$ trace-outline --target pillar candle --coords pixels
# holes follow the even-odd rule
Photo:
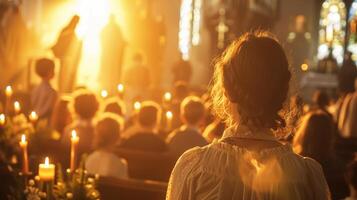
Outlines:
[[[171,130],[172,126],[173,113],[171,111],[167,111],[166,114],[166,119],[167,129],[170,130]]]
[[[120,98],[123,98],[124,94],[124,85],[122,84],[118,84],[117,88],[118,92]]]
[[[14,104],[14,108],[15,114],[19,114],[21,110],[21,106],[19,102],[17,101],[15,101]]]
[[[6,86],[5,90],[5,94],[6,98],[5,101],[5,114],[9,114],[9,112],[8,112],[11,105],[10,106],[11,102],[11,98],[13,93],[12,87],[10,86]]]
[[[45,181],[49,181],[54,180],[55,172],[55,165],[49,163],[49,159],[47,156],[45,159],[45,163],[39,164],[39,170],[38,175],[39,173],[40,180]]]
[[[6,118],[5,114],[1,113],[0,116],[0,126],[4,126],[6,122]]]
[[[141,107],[141,103],[137,101],[137,102],[134,103],[134,106],[135,112],[139,113],[138,112],[140,111]]]
[[[27,135],[23,134],[22,133],[21,140],[19,143],[22,150],[22,156],[23,162],[22,171],[24,174],[28,174],[29,170],[28,159],[27,147],[28,143],[26,140],[26,136]]]
[[[75,130],[72,130],[71,135],[71,145],[70,162],[70,169],[73,173],[76,167],[77,148],[79,140],[79,136],[78,138],[77,134]]]

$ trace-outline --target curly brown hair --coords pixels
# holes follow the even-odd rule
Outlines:
[[[259,31],[245,34],[238,39],[234,41],[216,61],[212,87],[211,92],[213,108],[214,112],[230,126],[234,125],[238,123],[248,125],[253,128],[270,128],[275,130],[285,126],[285,121],[279,113],[282,109],[288,93],[291,75],[287,58],[283,48],[271,33]],[[234,116],[236,112],[232,112],[232,108],[237,110],[238,116],[237,120]]]

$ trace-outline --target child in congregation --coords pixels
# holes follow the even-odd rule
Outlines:
[[[53,108],[57,99],[57,92],[52,86],[50,82],[54,77],[55,73],[55,64],[53,60],[45,58],[42,58],[38,60],[37,59],[35,69],[36,73],[41,79],[41,83],[35,87],[31,94],[31,103],[32,107],[39,117],[43,119],[47,119],[50,118]]]
[[[204,105],[200,98],[195,96],[189,96],[184,99],[181,104],[181,118],[184,124],[179,128],[175,130],[168,136],[167,141],[170,151],[173,155],[180,156],[187,150],[197,146],[201,147],[208,144],[204,137],[202,136],[201,131],[201,126],[204,120],[206,110]]]
[[[103,112],[106,112],[113,113],[124,118],[125,118],[126,111],[125,107],[125,103],[121,100],[119,98],[113,97],[108,99],[107,99],[104,101]]]
[[[80,139],[78,149],[80,155],[83,153],[90,153],[93,149],[94,128],[94,124],[93,120],[99,108],[99,102],[95,94],[94,94],[88,90],[84,89],[80,89],[75,91],[73,95],[74,96],[72,102],[70,103],[70,107],[73,121],[70,125],[66,126],[64,133],[62,136],[62,143],[67,150],[70,144],[71,133],[74,129]]]
[[[95,130],[94,145],[95,151],[88,156],[85,163],[85,167],[90,174],[97,174],[101,176],[120,178],[128,178],[128,168],[126,160],[119,157],[113,153],[115,146],[120,139],[120,134],[123,127],[123,119],[117,115],[112,113],[104,113],[99,119],[95,126]]]

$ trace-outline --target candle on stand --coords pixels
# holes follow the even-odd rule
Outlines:
[[[119,95],[120,98],[123,98],[124,94],[124,85],[120,83],[121,84],[118,84],[117,88]]]
[[[75,172],[74,171],[76,167],[76,164],[77,148],[79,140],[79,136],[78,138],[77,134],[75,130],[72,130],[71,135],[71,145],[70,162],[70,168],[71,172]]]
[[[12,87],[10,86],[6,86],[5,91],[6,98],[7,96],[8,98],[12,96],[13,92]]]
[[[139,112],[141,108],[141,103],[137,101],[134,103],[134,108],[135,112]]]
[[[45,163],[39,164],[39,171],[38,173],[41,181],[50,181],[54,180],[55,172],[55,166],[54,164],[50,164],[49,159],[47,156],[45,159]]]
[[[11,86],[6,86],[5,91],[5,97],[6,95],[5,104],[5,114],[9,114],[8,113],[10,106],[11,102],[11,98],[13,94],[13,91]]]
[[[15,101],[14,104],[14,108],[15,114],[19,114],[21,110],[21,106],[19,102],[17,101]]]
[[[5,125],[6,121],[6,117],[5,114],[1,113],[0,116],[0,126],[1,126]]]
[[[28,142],[26,140],[26,136],[27,135],[23,134],[22,133],[21,140],[19,143],[22,150],[23,156],[22,155],[23,160],[23,164],[22,169],[23,174],[27,174],[29,173],[28,156],[27,150]]]
[[[166,119],[167,129],[170,130],[172,129],[172,125],[173,113],[171,111],[167,111],[166,114]]]
[[[106,90],[101,90],[101,97],[104,99],[108,97],[108,91]]]
[[[172,94],[170,92],[166,92],[164,95],[164,103],[170,103],[172,99]]]
[[[38,120],[38,116],[36,112],[34,111],[32,111],[29,116],[29,120],[33,123],[34,123]]]

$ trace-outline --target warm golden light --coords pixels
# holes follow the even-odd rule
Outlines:
[[[173,113],[171,111],[167,111],[166,114],[166,118],[168,119],[172,119],[173,117]]]
[[[101,97],[103,98],[107,98],[108,96],[108,91],[106,90],[102,90],[101,93]]]
[[[309,67],[308,64],[305,63],[301,65],[301,70],[303,71],[307,71]]]
[[[22,134],[21,137],[21,143],[25,144],[26,143],[27,143],[26,139],[26,135],[24,134]]]
[[[134,103],[134,107],[135,111],[139,111],[141,108],[141,103],[137,101],[137,102]]]
[[[172,96],[170,92],[166,92],[164,95],[164,99],[166,102],[170,102],[172,98]]]
[[[118,84],[117,89],[119,93],[123,93],[124,91],[124,85],[122,84]]]
[[[36,112],[34,111],[32,111],[29,116],[30,121],[34,122],[38,120],[38,116]]]
[[[8,85],[9,86],[6,86],[5,90],[5,94],[7,97],[11,97],[13,93],[12,87]]]
[[[5,114],[1,113],[0,116],[0,125],[4,125],[6,121],[6,119]]]
[[[74,130],[72,130],[71,135],[71,140],[77,140],[80,138],[77,136],[77,132]]]
[[[18,114],[21,110],[21,106],[19,102],[17,101],[15,101],[14,104],[14,109],[16,114]]]
[[[44,161],[45,166],[49,166],[49,157],[45,157],[45,163]]]
[[[52,181],[54,179],[55,173],[55,166],[54,164],[50,164],[49,158],[47,156],[45,159],[45,162],[41,164],[39,164],[38,173],[41,181]]]

